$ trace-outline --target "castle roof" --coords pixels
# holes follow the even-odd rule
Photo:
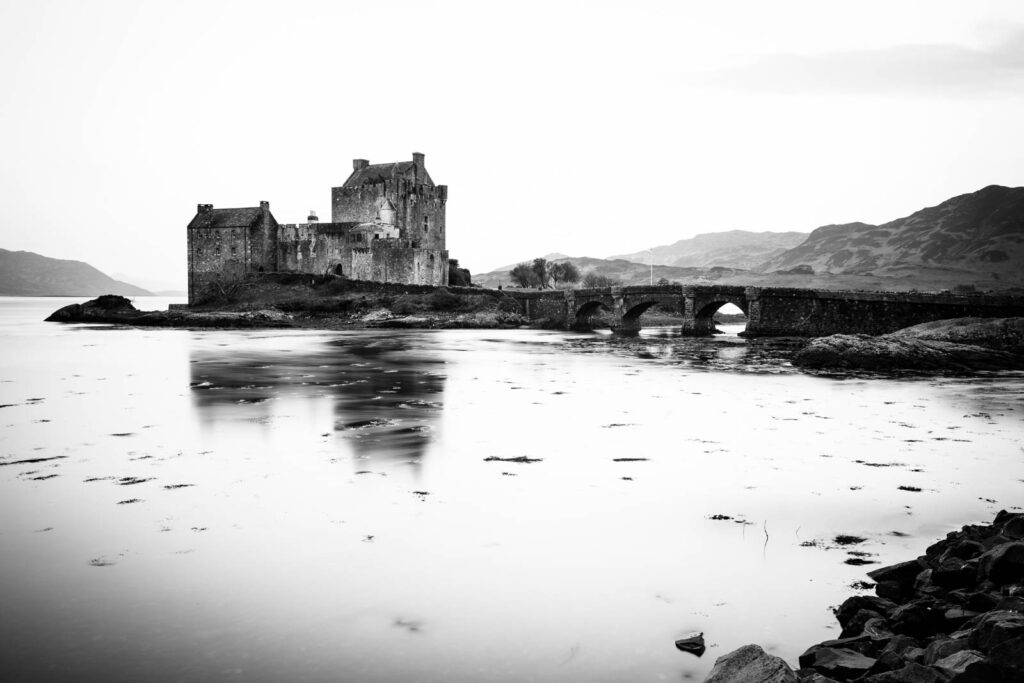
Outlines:
[[[197,213],[189,224],[187,228],[222,228],[251,227],[260,221],[262,217],[262,211],[260,207],[248,207],[244,208],[236,208],[210,209]]]
[[[393,177],[398,177],[410,180],[414,179],[416,164],[412,161],[368,165],[353,172],[341,187],[348,188],[353,188],[381,183]],[[424,168],[423,174],[419,179],[422,183],[432,187],[434,183]]]

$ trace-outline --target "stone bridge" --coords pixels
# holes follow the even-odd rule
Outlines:
[[[958,295],[943,293],[837,291],[791,288],[771,288],[713,285],[666,285],[617,287],[590,289],[534,291],[505,290],[506,294],[516,299],[523,314],[532,320],[547,319],[564,328],[590,329],[592,317],[599,311],[611,312],[613,331],[633,335],[641,329],[640,315],[656,304],[683,315],[682,334],[690,336],[706,336],[714,333],[713,315],[724,304],[733,303],[749,317],[744,336],[821,336],[839,333],[882,334],[923,322],[958,317],[997,317],[1024,316],[1024,297],[982,294]]]

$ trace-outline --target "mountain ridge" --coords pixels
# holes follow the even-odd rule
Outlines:
[[[748,270],[800,244],[808,237],[809,233],[793,231],[782,232],[737,230],[703,233],[673,243],[626,254],[609,256],[609,260],[620,259],[650,265],[652,253],[654,264],[678,267],[724,267]]]
[[[803,243],[754,267],[755,272],[769,272],[808,265],[817,272],[883,276],[906,276],[923,269],[942,269],[983,272],[996,279],[1007,277],[1024,282],[1024,187],[1013,188],[997,185],[989,185],[975,192],[955,196],[935,205],[879,225],[857,222],[822,226],[811,232]]]
[[[0,249],[0,296],[91,296],[105,294],[117,294],[125,296],[148,296],[152,293],[140,287],[114,279],[92,266],[82,261],[52,258],[32,252]]]

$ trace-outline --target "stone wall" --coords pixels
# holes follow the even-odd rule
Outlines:
[[[1005,296],[875,292],[844,292],[815,290],[750,287],[745,291],[750,306],[746,336],[822,336],[839,333],[883,334],[924,322],[961,317],[1007,317],[1024,314],[1024,299]]]

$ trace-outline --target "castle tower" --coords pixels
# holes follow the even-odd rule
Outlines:
[[[388,225],[395,225],[397,220],[397,210],[393,203],[385,196],[380,203],[381,205],[379,209],[378,217],[381,222]]]

